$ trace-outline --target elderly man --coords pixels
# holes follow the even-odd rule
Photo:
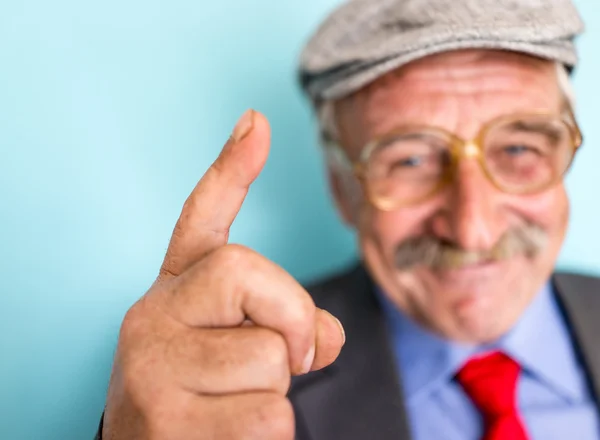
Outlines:
[[[583,30],[579,16],[569,0],[353,0],[335,11],[309,43],[302,57],[301,80],[319,115],[333,192],[341,217],[358,232],[363,260],[356,268],[305,290],[279,267],[249,249],[227,244],[228,230],[252,181],[257,177],[268,155],[269,129],[264,116],[250,110],[241,118],[222,152],[186,201],[157,281],[127,315],[122,326],[100,438],[112,439],[409,440],[600,439],[597,398],[600,394],[600,351],[595,340],[600,333],[600,280],[552,272],[568,224],[569,204],[562,180],[581,143],[568,75],[577,62],[572,39]]]

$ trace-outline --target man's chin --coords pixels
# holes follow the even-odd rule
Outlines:
[[[477,289],[468,292],[462,291],[445,291],[451,298],[442,306],[446,315],[444,328],[438,328],[441,332],[441,336],[459,342],[479,344],[493,342],[503,335],[513,324],[511,309],[514,310],[513,298],[505,298],[498,290],[496,285],[496,289]],[[435,318],[429,323],[436,327],[435,321],[442,321]]]
[[[438,292],[440,297],[445,296],[444,301],[453,318],[456,333],[453,338],[477,342],[488,342],[501,336],[513,324],[511,318],[514,313],[514,309],[520,307],[517,293],[510,288],[511,284],[510,280],[522,273],[528,267],[524,257],[467,266],[461,268],[441,271],[432,271],[426,276],[433,292]]]

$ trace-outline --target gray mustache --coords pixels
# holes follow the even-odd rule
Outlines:
[[[462,249],[453,244],[435,237],[429,236],[418,237],[405,241],[398,246],[395,257],[396,268],[403,270],[419,265],[424,265],[436,270],[453,269],[480,263],[499,261],[519,255],[524,255],[528,257],[534,257],[544,249],[548,241],[547,233],[537,225],[529,224],[524,226],[513,228],[504,233],[491,249],[482,251],[471,251]]]

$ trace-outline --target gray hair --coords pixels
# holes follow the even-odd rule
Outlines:
[[[339,133],[335,111],[334,101],[330,100],[326,100],[320,104],[316,110],[319,125],[320,135],[320,141],[325,144],[339,140]],[[575,111],[576,95],[571,79],[566,67],[560,62],[555,62],[556,68],[558,84],[561,92],[573,112]]]

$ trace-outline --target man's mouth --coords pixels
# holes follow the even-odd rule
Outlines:
[[[521,260],[518,255],[512,258],[499,260],[497,259],[491,259],[481,260],[471,264],[467,264],[450,268],[447,267],[435,269],[431,268],[433,274],[438,281],[450,287],[450,285],[457,288],[470,290],[474,286],[490,280],[498,280],[505,276],[509,265],[517,260]]]

